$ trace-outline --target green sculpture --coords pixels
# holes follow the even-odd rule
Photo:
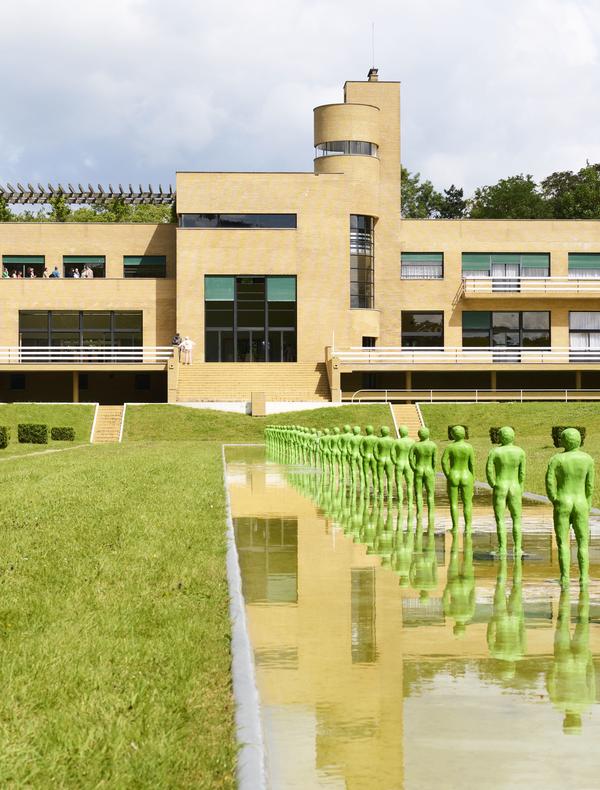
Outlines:
[[[391,459],[395,467],[395,474],[398,502],[401,509],[403,502],[403,483],[406,482],[406,496],[409,519],[413,504],[413,496],[414,474],[409,462],[409,454],[414,442],[408,435],[408,430],[407,426],[402,425],[398,427],[399,438],[394,441],[391,450]]]
[[[334,478],[336,474],[340,475],[340,469],[341,449],[340,445],[341,437],[341,432],[339,427],[335,427],[330,439],[331,453],[331,473]]]
[[[546,683],[550,699],[555,706],[564,713],[563,728],[564,733],[577,734],[582,730],[582,714],[594,704],[596,699],[595,670],[589,645],[589,591],[584,586],[579,592],[576,627],[572,639],[570,632],[570,597],[568,588],[563,588],[560,597],[554,644],[554,663],[548,674]]]
[[[377,472],[380,494],[384,493],[384,482],[387,481],[387,494],[390,500],[393,494],[394,472],[394,465],[391,456],[391,450],[395,441],[390,435],[390,429],[386,426],[382,426],[380,430],[380,436],[375,444],[373,449],[374,457],[377,463]]]
[[[589,514],[591,507],[594,484],[594,462],[590,455],[580,450],[581,438],[579,431],[573,428],[568,428],[562,432],[561,437],[564,452],[556,454],[550,460],[546,475],[546,489],[548,497],[553,505],[554,528],[557,544],[562,587],[568,586],[570,573],[570,527],[573,527],[577,543],[577,552],[580,576],[580,584],[587,585],[589,578]]]
[[[511,516],[513,525],[514,556],[522,555],[521,525],[522,505],[522,497],[525,475],[526,460],[524,450],[514,444],[515,434],[511,427],[505,426],[499,430],[500,446],[492,448],[489,453],[486,466],[486,472],[487,480],[492,489],[493,506],[496,524],[499,556],[504,558],[507,552],[506,541],[505,512],[507,506]]]
[[[380,438],[375,436],[373,427],[370,425],[365,426],[365,435],[361,437],[360,452],[362,459],[364,481],[364,485],[367,491],[372,482],[374,494],[378,489],[378,475],[377,462],[374,455],[374,448]]]
[[[348,455],[350,467],[350,479],[352,488],[356,488],[358,481],[363,487],[364,483],[364,474],[360,446],[362,439],[360,426],[354,426],[352,433],[348,441]]]
[[[452,441],[446,448],[443,454],[441,462],[442,469],[447,479],[447,490],[450,503],[450,510],[453,530],[457,530],[459,517],[458,501],[460,496],[463,506],[465,525],[465,530],[470,530],[472,525],[472,505],[474,489],[474,452],[472,446],[465,441],[465,430],[463,426],[457,425],[450,430]]]
[[[350,425],[346,424],[343,427],[339,442],[340,448],[340,476],[345,485],[347,478],[347,471],[350,461],[350,443],[352,435],[352,429]]]
[[[423,508],[423,488],[425,488],[427,499],[429,524],[433,523],[435,508],[435,471],[437,460],[437,446],[430,438],[430,433],[428,427],[421,427],[418,432],[419,441],[413,444],[409,452],[409,462],[414,475],[414,488],[416,501],[417,517],[421,520]]]
[[[499,562],[496,585],[494,595],[492,617],[487,628],[487,642],[489,651],[492,657],[503,662],[504,668],[503,676],[510,679],[514,676],[516,662],[522,659],[526,654],[526,631],[524,621],[524,612],[522,590],[522,562],[516,557],[513,569],[513,577],[510,595],[506,597],[507,563],[506,557],[502,557]]]
[[[452,534],[452,540],[450,556],[447,573],[447,582],[443,593],[442,600],[444,616],[454,618],[453,632],[455,636],[461,636],[466,632],[466,627],[474,616],[476,603],[475,594],[475,578],[473,562],[472,534],[465,531],[464,537],[462,565],[459,561],[458,540],[458,533],[456,529]]]

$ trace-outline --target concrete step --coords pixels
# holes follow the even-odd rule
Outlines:
[[[94,443],[113,443],[118,442],[119,438],[123,411],[124,406],[104,406],[100,405],[98,408],[92,441]]]
[[[419,412],[414,404],[392,404],[392,408],[397,426],[406,425],[408,429],[410,437],[416,439],[418,436],[418,431],[422,424]]]

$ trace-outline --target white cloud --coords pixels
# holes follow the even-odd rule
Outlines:
[[[319,103],[341,101],[343,80],[364,78],[371,61],[371,21],[376,23],[376,59],[382,78],[403,80],[402,150],[405,164],[444,187],[452,182],[472,188],[521,171],[542,177],[552,170],[580,167],[586,159],[600,160],[599,56],[600,6],[595,0],[433,0],[420,4],[406,0],[252,0],[223,0],[220,4],[191,0],[53,0],[23,0],[4,6],[0,43],[4,64],[0,129],[0,172],[7,180],[69,180],[173,182],[175,169],[310,169],[312,165],[312,108]]]

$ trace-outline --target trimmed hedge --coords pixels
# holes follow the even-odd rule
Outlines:
[[[500,438],[499,433],[502,427],[513,427],[511,426],[500,426],[498,427],[490,427],[489,432],[490,440],[492,444],[500,444]]]
[[[586,427],[582,426],[552,426],[551,431],[551,436],[553,441],[554,447],[559,448],[562,446],[560,442],[562,432],[568,428],[574,428],[580,432],[581,438],[581,445],[583,445],[585,440],[586,434]]]
[[[449,425],[447,428],[447,435],[449,440],[452,440],[451,431],[454,427],[463,427],[465,431],[465,439],[468,440],[469,438],[469,430],[468,426],[464,425],[454,424],[456,425]]]
[[[46,424],[24,423],[20,423],[18,426],[18,442],[21,443],[44,444],[48,444],[48,427]]]
[[[0,426],[0,449],[5,449],[8,445],[10,438],[11,431],[9,426]]]
[[[52,427],[51,432],[51,439],[54,441],[75,441],[75,431],[73,427],[65,426],[61,426],[59,427]]]

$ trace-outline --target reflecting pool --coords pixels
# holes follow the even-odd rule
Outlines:
[[[580,593],[573,566],[571,590],[560,593],[550,508],[536,503],[523,506],[523,564],[495,559],[495,523],[488,492],[476,494],[472,540],[451,537],[449,512],[440,479],[434,531],[418,525],[385,501],[353,497],[350,491],[323,486],[314,470],[267,462],[261,448],[227,448],[227,476],[261,704],[271,786],[275,788],[474,788],[557,788],[584,789],[600,787],[600,538],[600,521],[592,516],[589,593]]]

